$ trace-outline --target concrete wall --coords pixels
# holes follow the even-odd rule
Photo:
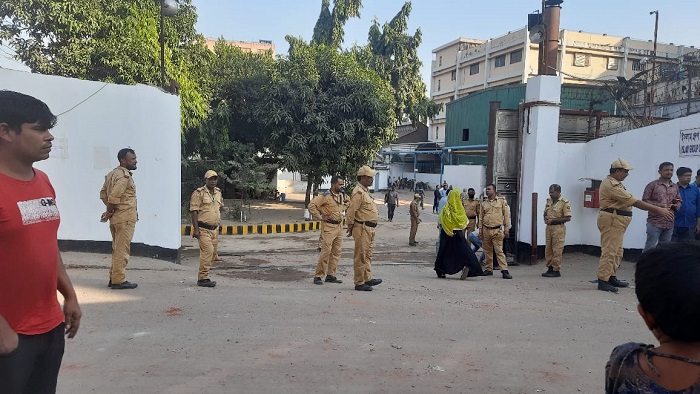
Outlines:
[[[444,171],[443,180],[448,182],[448,184],[453,186],[453,188],[457,189],[461,192],[463,189],[474,188],[476,192],[477,197],[482,194],[485,187],[485,166],[479,165],[444,165]]]
[[[675,167],[686,166],[696,171],[700,166],[700,156],[681,156],[679,147],[681,131],[700,133],[700,113],[643,128],[632,130],[584,143],[558,143],[555,130],[558,119],[558,108],[545,106],[544,111],[534,111],[527,121],[531,133],[524,133],[519,230],[517,236],[518,242],[531,243],[532,193],[537,192],[539,196],[536,212],[538,245],[544,245],[545,225],[541,221],[550,183],[561,184],[563,197],[570,201],[572,209],[572,221],[567,226],[566,244],[600,246],[600,238],[596,223],[599,209],[583,208],[583,193],[591,183],[589,178],[603,179],[608,175],[610,164],[618,158],[624,158],[635,168],[624,182],[627,190],[640,199],[645,185],[658,177],[658,165],[666,160],[674,163]],[[625,249],[642,249],[645,241],[645,228],[647,213],[635,208],[633,219],[625,235],[624,244]],[[527,101],[540,100],[555,101],[554,91],[548,92],[548,84],[540,82],[539,92],[531,92],[536,79],[531,79],[528,85]],[[554,77],[538,77],[544,79]]]
[[[13,90],[34,96],[47,103],[53,113],[59,115],[57,126],[51,131],[55,137],[54,146],[49,159],[35,164],[48,174],[57,192],[57,200],[62,220],[58,235],[60,240],[79,241],[111,241],[108,224],[100,223],[99,218],[105,207],[98,195],[107,173],[118,165],[116,157],[119,148],[130,147],[135,150],[138,158],[138,169],[134,171],[138,200],[139,219],[133,242],[173,250],[180,248],[180,99],[151,86],[124,86],[0,69],[0,89]]]

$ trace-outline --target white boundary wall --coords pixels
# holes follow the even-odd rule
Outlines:
[[[537,212],[538,245],[545,245],[545,224],[541,221],[550,183],[561,184],[563,197],[570,201],[572,209],[572,222],[567,224],[566,244],[600,246],[600,237],[596,222],[599,209],[583,208],[583,195],[586,188],[590,186],[590,180],[578,180],[582,178],[604,179],[608,175],[610,164],[619,157],[625,159],[635,168],[623,183],[634,196],[641,198],[645,186],[651,181],[658,178],[658,165],[665,161],[672,162],[676,168],[683,166],[691,168],[694,174],[700,167],[700,156],[681,158],[679,148],[681,130],[700,131],[700,114],[676,119],[579,144],[560,143],[556,141],[556,133],[538,132],[534,126],[538,119],[530,118],[531,137],[538,136],[529,144],[526,135],[523,150],[523,174],[521,190],[521,207],[520,222],[517,240],[530,244],[531,210],[531,192],[537,192],[539,197]],[[645,229],[647,213],[634,207],[633,219],[625,234],[624,245],[625,249],[643,249],[646,237]],[[550,121],[539,119],[548,129],[558,121],[558,113]],[[534,82],[532,77],[527,84]],[[528,100],[536,99],[528,96]]]
[[[179,97],[163,92],[156,87],[141,85],[133,86],[117,85],[16,71],[0,69],[0,89],[12,90],[31,95],[47,103],[54,114],[70,111],[59,117],[57,125],[51,132],[55,136],[54,147],[48,160],[36,163],[36,167],[48,174],[56,190],[61,219],[59,238],[63,240],[112,241],[108,224],[100,223],[99,218],[105,208],[98,196],[107,172],[119,165],[116,156],[119,149],[129,147],[135,150],[138,158],[138,169],[134,171],[138,202],[139,218],[133,242],[170,249],[179,249],[181,245],[180,226],[180,161],[181,137]]]

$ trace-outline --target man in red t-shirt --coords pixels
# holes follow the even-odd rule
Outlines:
[[[58,249],[57,235],[60,219],[54,190],[46,174],[34,168],[32,163],[49,158],[53,137],[49,131],[55,124],[56,118],[45,103],[33,97],[2,89],[0,98],[0,392],[5,393],[52,393],[56,391],[57,379],[64,350],[64,334],[71,338],[75,336],[79,328],[81,313],[73,286],[67,274]],[[65,297],[62,311],[56,295],[56,289]]]

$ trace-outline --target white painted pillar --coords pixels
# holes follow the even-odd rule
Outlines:
[[[557,165],[559,157],[558,136],[561,84],[560,76],[537,76],[529,79],[526,88],[526,107],[529,107],[529,115],[525,117],[526,122],[523,133],[523,141],[521,165],[521,180],[519,205],[519,223],[516,239],[522,243],[532,244],[532,192],[538,192],[538,203],[536,208],[537,232],[537,245],[545,245],[545,228],[542,217],[550,184],[562,183],[558,177],[567,174],[558,174]],[[524,114],[528,114],[527,108]]]

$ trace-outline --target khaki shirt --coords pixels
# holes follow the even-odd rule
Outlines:
[[[492,228],[502,226],[510,227],[510,209],[504,197],[497,197],[496,199],[483,201],[480,205],[479,218],[480,231],[482,231],[484,227]]]
[[[223,200],[221,190],[217,187],[214,188],[214,192],[212,194],[205,185],[196,189],[191,195],[190,208],[190,212],[197,211],[198,213],[197,217],[198,221],[213,226],[219,226],[221,222],[221,209],[223,206]]]
[[[480,201],[476,199],[470,200],[468,198],[462,200],[462,203],[466,213],[466,216],[472,220],[477,216],[478,216],[480,205]]]
[[[343,213],[347,210],[349,203],[349,198],[344,194],[335,194],[331,191],[318,196],[308,204],[308,209],[314,220],[322,220],[324,216],[329,219],[340,222],[343,220]]]
[[[555,203],[550,197],[547,200],[544,212],[544,218],[549,219],[571,217],[571,209],[569,201],[560,197]]]
[[[354,225],[356,220],[364,222],[367,221],[377,223],[378,219],[378,212],[376,204],[374,201],[367,188],[360,184],[358,184],[354,189],[351,196],[348,210],[346,216],[348,225]]]
[[[623,184],[611,176],[608,176],[602,181],[599,192],[599,205],[601,209],[605,209],[609,208],[626,211],[631,211],[633,204],[639,201],[627,191]]]
[[[117,224],[129,221],[138,221],[136,192],[135,185],[130,171],[123,167],[119,166],[106,175],[104,183],[100,192],[100,198],[106,206],[108,203],[115,204],[115,210],[113,214],[109,219],[111,224]]]
[[[419,200],[414,200],[410,203],[409,214],[410,212],[410,217],[413,218],[418,219],[420,215],[419,206]]]
[[[205,185],[194,190],[190,199],[190,212],[197,211],[197,221],[213,226],[217,226],[221,224],[221,209],[224,205],[224,200],[221,194],[221,190],[217,187],[214,188],[214,193],[209,192],[209,191]]]

